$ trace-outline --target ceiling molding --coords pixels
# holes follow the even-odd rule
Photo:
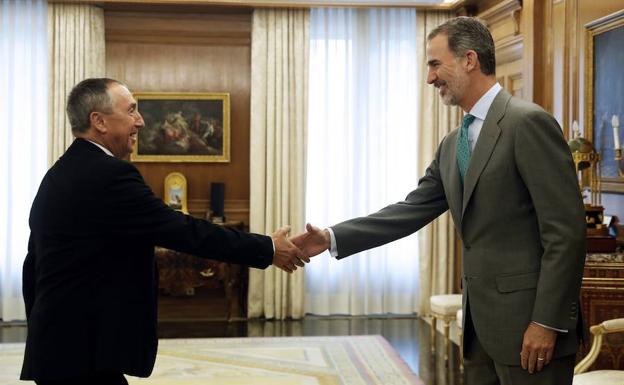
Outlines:
[[[523,54],[524,40],[522,35],[515,35],[500,40],[496,42],[496,62],[497,66],[510,62],[521,59]]]
[[[505,0],[493,6],[478,14],[478,17],[482,19],[490,26],[506,18],[513,18],[515,13],[523,8],[520,0]]]
[[[383,7],[398,7],[413,8],[427,10],[455,10],[463,6],[466,0],[436,0],[50,0],[51,3],[76,3],[101,5],[106,8],[109,6],[164,5],[187,6],[222,6],[245,7],[256,7],[261,8],[270,7],[293,8],[324,7],[348,7],[352,8]],[[432,1],[438,1],[438,3],[432,3]]]

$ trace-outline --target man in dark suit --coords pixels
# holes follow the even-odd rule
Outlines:
[[[579,294],[585,255],[586,229],[583,205],[570,153],[556,120],[537,105],[512,97],[496,82],[494,44],[488,29],[476,19],[461,16],[440,25],[427,37],[428,83],[435,86],[445,104],[460,106],[466,113],[462,126],[448,134],[440,144],[435,157],[417,186],[404,201],[389,206],[371,215],[346,221],[324,230],[308,225],[308,231],[292,239],[307,255],[315,255],[327,249],[339,259],[387,243],[415,232],[447,210],[450,211],[463,243],[463,286],[465,376],[467,385],[524,384],[571,384],[579,323]]]
[[[204,257],[263,269],[273,264],[291,273],[309,259],[286,238],[288,228],[279,229],[272,237],[241,232],[173,211],[153,194],[136,168],[126,160],[144,123],[131,92],[121,83],[111,79],[87,79],[75,86],[68,98],[67,113],[76,139],[44,177],[32,207],[30,217],[31,234],[23,270],[23,292],[26,308],[28,331],[21,380],[35,380],[37,384],[127,384],[123,374],[142,377],[150,376],[157,350],[156,320],[158,277],[154,255],[156,245]]]

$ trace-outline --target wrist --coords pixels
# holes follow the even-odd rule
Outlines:
[[[326,229],[325,228],[322,232],[324,240],[324,245],[328,250],[331,246],[331,237],[329,231]]]

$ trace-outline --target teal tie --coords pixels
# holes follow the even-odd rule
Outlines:
[[[460,179],[463,185],[465,175],[470,161],[471,153],[468,138],[468,128],[475,118],[476,117],[467,113],[464,117],[457,141],[457,154],[456,154],[460,175]]]

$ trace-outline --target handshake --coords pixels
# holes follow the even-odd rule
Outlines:
[[[305,263],[309,263],[311,257],[315,256],[330,248],[331,241],[328,230],[323,230],[313,226],[310,224],[306,224],[306,232],[288,238],[290,227],[288,226],[281,228],[271,235],[273,241],[274,247],[273,265],[289,273],[291,273],[297,269],[297,266],[303,267]]]

